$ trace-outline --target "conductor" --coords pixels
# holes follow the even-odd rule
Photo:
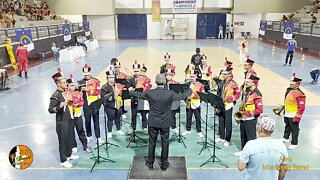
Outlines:
[[[162,145],[161,156],[161,163],[160,168],[161,166],[162,171],[166,171],[169,166],[168,156],[169,150],[169,137],[170,127],[173,123],[171,112],[171,106],[173,101],[179,100],[183,100],[192,94],[192,90],[190,88],[181,94],[176,93],[163,87],[166,83],[166,77],[162,74],[158,74],[156,77],[157,88],[144,92],[137,92],[133,91],[133,87],[129,88],[130,94],[132,96],[149,101],[150,108],[148,125],[149,141],[148,157],[145,164],[151,171],[153,168],[153,164],[155,160],[155,150],[157,139],[158,134],[160,131]]]

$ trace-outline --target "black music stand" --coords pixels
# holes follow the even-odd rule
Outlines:
[[[195,80],[203,84],[204,86],[205,92],[211,91],[210,90],[210,85],[208,80],[205,80],[198,78]]]
[[[136,145],[138,140],[139,140],[145,143],[146,143],[148,142],[137,135],[136,134],[135,130],[132,129],[133,131],[130,137],[129,138],[129,142],[127,146],[127,148],[129,147],[131,143],[136,143]],[[136,88],[135,91],[138,92],[143,92],[143,88]],[[131,97],[129,98],[134,98],[136,100],[137,98],[129,96]]]
[[[206,150],[209,145],[209,147],[213,147],[215,145],[208,143],[208,136],[207,138],[208,130],[208,111],[209,107],[208,109],[209,101],[209,95],[206,93],[204,93],[198,92],[199,97],[200,95],[200,100],[205,102],[206,104],[206,111],[205,126],[206,124],[205,129],[205,141],[203,142],[198,142],[198,144],[202,144],[203,146],[199,153],[199,156],[205,148]]]
[[[219,111],[224,111],[224,104],[222,98],[214,94],[210,93],[208,93],[208,100],[211,105],[212,106],[216,109],[221,110]],[[213,149],[213,153],[209,159],[207,160],[202,164],[199,166],[201,167],[209,163],[214,163],[216,162],[225,167],[228,168],[228,166],[219,159],[216,155],[216,145],[215,138],[216,134],[215,131],[215,127],[214,129],[214,138]],[[215,117],[214,119],[214,127],[215,125]]]
[[[116,162],[110,159],[109,158],[109,146],[114,146],[118,147],[120,146],[110,143],[108,143],[107,136],[107,128],[106,115],[104,110],[103,109],[104,115],[105,135],[106,141],[104,144],[99,145],[98,138],[97,139],[97,147],[94,149],[97,149],[97,156],[94,155],[92,151],[93,157],[89,158],[92,159],[95,161],[91,169],[90,173],[92,172],[96,164],[98,164],[102,162],[111,162],[115,163]],[[93,102],[89,105],[91,112],[95,112],[100,110],[102,104],[103,104],[113,95],[110,93]],[[107,154],[108,158],[102,157],[100,154],[100,147],[103,147],[105,150]],[[106,145],[105,146],[105,147],[102,146]],[[101,159],[103,160],[100,160]]]
[[[124,100],[131,99],[130,94],[129,96],[129,92],[126,88],[126,90],[122,90],[122,97],[121,95],[122,99],[122,104],[123,110],[124,112]],[[130,123],[126,121],[125,122],[122,118],[122,116],[120,116],[121,124],[122,127],[122,122],[130,125]]]
[[[179,112],[178,126],[179,130],[178,135],[171,139],[170,141],[177,140],[179,144],[181,142],[186,149],[186,145],[183,139],[186,139],[186,137],[182,136],[181,133],[181,114],[180,110],[182,109],[180,109],[181,105],[178,110],[175,110]],[[169,89],[174,91],[176,93],[182,93],[186,91],[189,87],[189,84],[169,84]]]

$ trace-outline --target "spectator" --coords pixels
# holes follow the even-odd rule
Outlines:
[[[313,84],[317,83],[318,79],[320,75],[320,68],[315,68],[313,69],[312,69],[310,73],[311,77],[313,80],[311,83]]]
[[[225,38],[228,39],[229,38],[230,28],[229,30],[229,25],[226,25],[226,27]]]
[[[221,23],[218,28],[219,30],[218,39],[223,39],[223,29],[224,29]]]
[[[283,15],[282,20],[280,20],[285,22],[289,20],[286,16],[287,15]]]
[[[311,23],[316,23],[317,22],[317,18],[313,15],[315,14],[311,14],[311,19],[312,17]]]
[[[87,51],[87,46],[85,45],[85,41],[87,41],[87,38],[84,36],[79,35],[77,38],[77,43],[83,47],[84,47],[85,51]]]
[[[259,117],[257,124],[257,131],[259,138],[254,140],[249,141],[244,147],[238,162],[238,169],[241,171],[247,169],[245,179],[250,180],[260,180],[264,179],[269,180],[277,180],[275,179],[283,180],[285,176],[287,169],[287,164],[290,160],[288,156],[287,148],[281,141],[271,138],[271,134],[272,134],[275,128],[275,120],[268,117]]]
[[[291,23],[294,19],[294,14],[290,14],[288,18]]]
[[[234,28],[232,24],[229,31],[230,31],[230,39],[234,39]]]
[[[6,26],[3,13],[2,12],[1,10],[0,12],[0,26],[1,28],[5,28]]]
[[[54,57],[54,61],[59,61],[59,52],[60,48],[57,48],[55,43],[52,43],[52,47],[51,50],[53,51]]]

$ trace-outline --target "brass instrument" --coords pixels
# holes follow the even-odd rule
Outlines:
[[[247,88],[246,83],[244,84],[243,93],[243,97],[238,111],[234,113],[234,117],[237,124],[240,124],[240,121],[243,120],[244,116],[245,108],[245,95]]]
[[[279,116],[280,116],[281,113],[284,109],[284,105],[279,105],[279,107],[275,108],[272,109],[275,114]]]

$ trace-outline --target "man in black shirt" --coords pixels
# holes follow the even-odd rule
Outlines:
[[[162,144],[161,159],[161,163],[160,167],[164,172],[169,166],[168,158],[169,148],[169,138],[170,126],[173,124],[171,106],[173,101],[179,100],[183,100],[192,94],[192,90],[190,88],[182,94],[178,94],[170,90],[167,90],[164,86],[166,83],[166,77],[162,74],[158,74],[156,77],[156,83],[158,86],[157,88],[144,92],[137,92],[133,91],[133,87],[129,88],[130,94],[132,96],[149,101],[150,108],[149,115],[148,127],[149,135],[149,145],[148,158],[146,161],[146,166],[151,170],[153,169],[153,165],[155,158],[155,148],[159,131],[161,136]]]
[[[191,64],[195,65],[196,67],[197,70],[198,68],[198,67],[202,65],[202,55],[200,53],[200,48],[196,48],[196,54],[193,55],[191,59]]]

